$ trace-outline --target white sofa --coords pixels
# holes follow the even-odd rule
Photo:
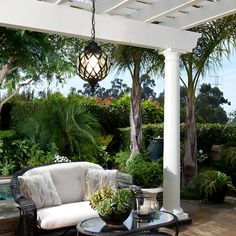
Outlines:
[[[72,162],[70,163],[64,163],[42,166],[19,171],[12,177],[11,184],[12,191],[16,202],[20,205],[22,219],[21,220],[21,228],[18,234],[29,235],[33,232],[37,231],[38,232],[48,230],[69,229],[85,219],[96,217],[97,215],[96,211],[89,206],[89,196],[98,189],[100,185],[110,185],[113,187],[118,187],[119,183],[128,184],[132,181],[131,176],[121,173],[116,170],[105,170],[99,165],[87,162]]]

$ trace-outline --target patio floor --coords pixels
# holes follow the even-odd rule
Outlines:
[[[190,201],[182,200],[181,205],[185,212],[188,212],[190,218],[192,218],[192,224],[188,225],[180,225],[180,234],[178,235],[185,236],[223,236],[221,235],[230,236],[236,236],[236,197],[226,197],[225,203],[221,204],[203,204],[198,201]]]
[[[188,213],[190,218],[192,218],[192,224],[186,225],[180,225],[179,229],[180,231],[179,236],[223,236],[221,235],[229,236],[236,236],[236,197],[226,197],[225,203],[221,204],[203,204],[199,201],[182,200],[181,205],[184,211]],[[13,202],[7,201],[1,204],[0,225],[0,235],[7,236],[12,236],[15,234],[13,232],[18,224],[18,210],[14,207]],[[12,229],[7,232],[1,231],[5,228],[2,226],[7,226]],[[11,214],[9,211],[11,208]]]

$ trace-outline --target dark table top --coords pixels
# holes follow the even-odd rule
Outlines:
[[[147,216],[139,218],[134,210],[128,218],[122,225],[116,226],[107,225],[100,217],[89,219],[83,221],[77,225],[77,231],[81,233],[86,235],[109,236],[120,235],[135,234],[139,232],[146,231],[154,229],[158,229],[160,227],[175,225],[176,227],[176,235],[178,235],[177,222],[177,217],[171,213],[168,212],[156,211]]]

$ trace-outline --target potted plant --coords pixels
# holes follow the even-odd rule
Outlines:
[[[97,211],[97,212],[102,219],[103,220],[108,224],[115,225],[119,225],[123,223],[128,217],[132,209],[134,209],[136,197],[136,194],[134,190],[129,188],[113,189],[110,187],[104,187],[99,190],[93,194],[90,200],[90,206]]]
[[[133,178],[133,184],[134,184],[143,188],[155,188],[160,186],[163,182],[163,162],[161,158],[157,161],[152,161],[145,156],[145,154],[139,154],[128,160],[126,164],[126,172],[132,176]]]
[[[130,174],[132,176],[133,180],[133,184],[140,186],[145,198],[150,200],[146,203],[154,210],[160,209],[159,208],[159,202],[161,206],[162,205],[163,199],[163,190],[162,186],[163,180],[163,161],[164,160],[160,159],[156,161],[152,161],[145,156],[145,154],[140,154],[128,160],[126,164],[126,172]]]
[[[196,178],[196,189],[198,190],[203,201],[208,202],[219,203],[223,203],[226,195],[230,190],[235,190],[235,188],[232,183],[231,177],[226,175],[223,173],[219,171],[213,170],[205,170],[207,171],[200,172]]]

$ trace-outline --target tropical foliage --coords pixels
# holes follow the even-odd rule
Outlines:
[[[192,53],[184,54],[181,57],[181,62],[182,68],[187,72],[187,83],[182,78],[182,81],[187,90],[186,103],[186,143],[184,163],[184,172],[185,186],[189,188],[194,188],[194,180],[197,174],[197,161],[196,157],[197,149],[197,136],[195,116],[195,95],[197,86],[200,78],[204,76],[208,71],[215,70],[221,66],[222,59],[230,54],[234,45],[236,37],[235,30],[236,16],[232,15],[221,19],[204,24],[192,29],[193,31],[198,32],[202,35],[199,39],[196,47]]]
[[[132,81],[132,87],[130,101],[130,125],[131,129],[130,136],[131,156],[134,156],[140,153],[142,148],[142,120],[141,109],[142,111],[141,102],[142,91],[141,87],[142,79],[144,75],[149,75],[153,73],[157,72],[157,66],[159,61],[160,55],[156,51],[128,46],[115,46],[113,50],[112,56],[115,61],[115,66],[120,72],[123,71],[128,70],[130,74]]]
[[[72,103],[62,97],[54,96],[50,96],[46,102],[41,106],[39,107],[34,116],[30,119],[26,123],[22,129],[22,133],[35,140],[42,146],[44,146],[48,143],[55,143],[59,150],[59,153],[63,155],[72,156],[74,152],[79,156],[86,154],[89,144],[94,146],[93,152],[96,152],[97,142],[96,137],[99,131],[99,125],[96,119],[90,114],[82,107]]]

